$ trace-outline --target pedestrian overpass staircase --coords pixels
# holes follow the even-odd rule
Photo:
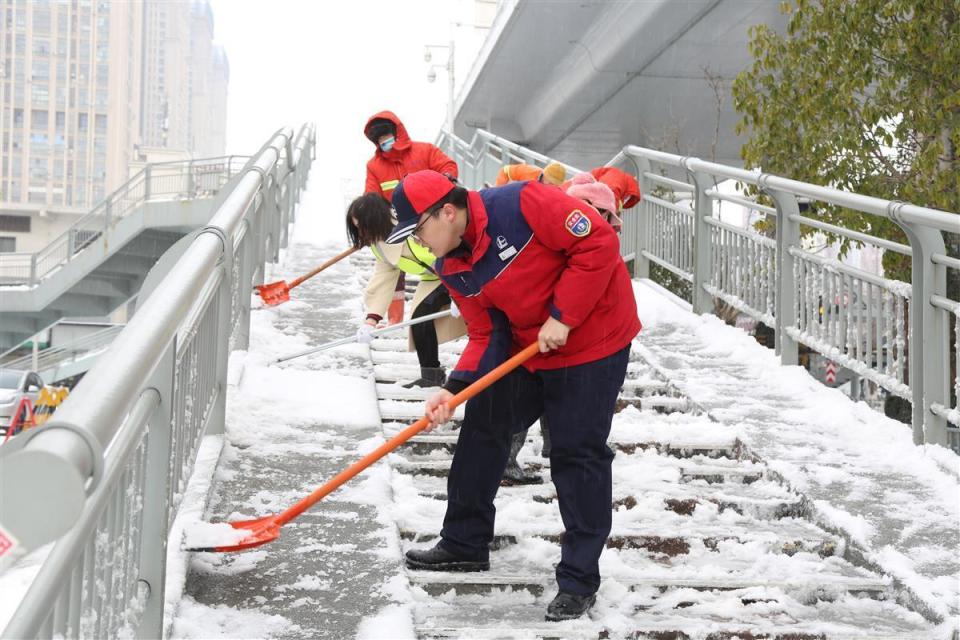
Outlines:
[[[48,348],[38,353],[35,362],[32,354],[19,357],[0,359],[0,368],[35,371],[46,384],[54,384],[82,374],[91,368],[99,356],[107,350],[115,338],[125,328],[121,323],[108,326],[64,344]]]
[[[34,253],[0,253],[0,353],[11,350],[64,317],[105,317],[137,296],[148,273],[162,255],[184,236],[206,225],[221,202],[220,194],[234,186],[250,158],[243,156],[222,157],[148,165],[44,248]],[[289,146],[280,151],[285,155],[292,152]]]
[[[546,460],[538,459],[540,437],[532,428],[522,460],[543,482],[501,490],[492,572],[477,574],[405,572],[414,631],[420,637],[744,638],[816,639],[956,637],[957,603],[940,601],[925,587],[956,575],[955,532],[942,487],[925,486],[920,476],[881,474],[885,443],[832,441],[802,420],[810,389],[757,393],[764,383],[737,352],[712,344],[688,325],[660,325],[636,339],[610,445],[616,450],[613,531],[602,569],[611,587],[601,617],[547,626],[541,621],[560,524]],[[251,287],[263,279],[264,259],[278,259],[264,230],[291,219],[315,146],[310,129],[283,158],[291,131],[273,137],[223,191],[214,215],[49,424],[0,448],[0,522],[27,551],[57,541],[3,634],[7,637],[162,635],[167,543],[193,467],[201,436],[224,433],[229,352],[249,347]],[[626,213],[623,254],[643,283],[655,264],[692,285],[688,309],[699,315],[718,298],[775,328],[780,362],[794,364],[799,343],[821,349],[874,383],[914,401],[914,437],[921,443],[955,443],[959,414],[953,394],[958,384],[942,347],[955,327],[960,303],[945,296],[943,277],[960,262],[946,254],[940,232],[953,230],[953,214],[869,198],[630,146],[612,162],[629,164],[639,176],[644,198],[639,210]],[[797,197],[817,199],[891,217],[908,230],[909,247],[859,234],[860,238],[915,257],[914,282],[894,283],[809,254],[799,241],[798,224],[823,225],[798,213]],[[449,428],[418,436],[388,460],[401,549],[428,543],[437,535],[446,491],[444,477],[455,441],[456,421]],[[402,340],[377,339],[369,352],[384,437],[421,413],[423,395],[393,384],[416,371]],[[469,187],[490,181],[501,164],[519,160],[544,165],[548,158],[481,131],[469,144],[445,133],[440,142],[457,160]],[[265,456],[250,464],[257,442],[246,442],[222,462],[232,492],[248,491],[262,506],[287,494],[264,495],[257,485],[278,475]],[[204,575],[202,593],[228,593],[246,603],[270,603],[278,571]],[[714,213],[717,200],[740,204],[780,219],[775,240],[729,224]],[[855,477],[869,478],[870,492],[854,492],[803,470],[825,460]],[[883,555],[862,548],[855,523],[828,517],[841,510],[885,531]],[[756,184],[774,199],[775,208],[718,190],[720,177]],[[316,615],[317,636],[352,632],[330,627],[323,607],[304,607],[301,597],[294,604],[304,626],[292,626],[290,636],[303,636],[307,616]],[[330,299],[323,309],[290,310],[289,316],[337,316],[338,336],[352,306]],[[294,447],[325,441],[326,434],[284,426],[279,432]],[[930,558],[937,554],[930,574],[904,572],[906,557]],[[901,522],[918,503],[929,506],[930,520]],[[346,358],[333,355],[303,367],[343,368]],[[349,260],[359,274],[370,273],[370,256],[355,253]],[[810,307],[820,296],[841,301],[818,317]],[[441,358],[450,365],[463,343],[444,345]],[[324,524],[321,512],[291,535]],[[339,518],[346,543],[357,524]],[[365,275],[348,282],[358,297]],[[309,470],[289,467],[283,477],[302,476]],[[274,561],[289,569],[290,555]],[[340,545],[323,540],[331,554]]]

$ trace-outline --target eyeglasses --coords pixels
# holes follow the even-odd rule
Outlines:
[[[422,241],[420,233],[427,220],[436,216],[441,211],[442,207],[432,210],[434,211],[427,212],[421,215],[421,220],[415,227],[411,233],[411,235],[417,242],[422,244]]]

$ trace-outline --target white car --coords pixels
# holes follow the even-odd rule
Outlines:
[[[29,398],[32,406],[35,406],[41,390],[44,384],[39,375],[33,372],[10,369],[0,369],[0,424],[6,426],[12,418],[23,397]]]

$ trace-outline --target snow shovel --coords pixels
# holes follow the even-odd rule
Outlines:
[[[387,454],[395,449],[428,426],[428,419],[423,417],[370,453],[366,455],[320,487],[281,513],[251,520],[226,523],[234,528],[236,535],[245,530],[249,534],[232,544],[220,546],[188,548],[187,551],[205,551],[228,552],[245,550],[271,542],[279,537],[281,527],[295,518]],[[451,410],[468,400],[538,353],[538,343],[534,342],[454,396],[447,404]]]
[[[451,315],[451,310],[445,310],[426,315],[379,329],[371,332],[371,336],[376,337],[398,329],[418,324]],[[332,348],[356,342],[356,336],[350,336],[335,340],[307,350],[279,358],[274,360],[272,364],[276,364],[307,355]]]
[[[285,281],[280,281],[256,286],[255,288],[267,306],[275,306],[290,300],[289,291],[346,257],[360,249],[356,247],[351,247],[325,262],[318,267],[288,283]]]

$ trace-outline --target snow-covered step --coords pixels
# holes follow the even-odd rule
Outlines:
[[[677,397],[666,395],[654,395],[642,396],[622,395],[617,399],[615,412],[619,413],[629,406],[635,407],[639,410],[656,411],[660,413],[689,412],[696,410],[695,405],[685,397]]]
[[[405,365],[415,365],[419,367],[417,356],[415,352],[409,351],[381,350],[371,350],[371,359],[375,365],[388,365],[392,364]],[[459,354],[446,352],[440,352],[439,357],[441,365],[448,371],[455,366],[459,358]]]
[[[419,387],[405,388],[401,384],[391,383],[376,383],[376,392],[379,400],[403,400],[411,402],[418,402],[421,406],[430,396],[435,391]]]
[[[415,360],[409,364],[398,364],[392,363],[373,366],[376,383],[393,383],[400,382],[405,383],[420,378],[420,368]]]
[[[682,435],[671,441],[642,441],[630,440],[622,436],[609,439],[608,445],[619,453],[632,454],[638,451],[653,450],[663,455],[678,458],[690,458],[699,456],[709,458],[738,458],[742,445],[735,439],[718,439],[711,441],[702,440],[698,442],[692,442],[684,439]],[[413,453],[424,453],[433,448],[451,451],[456,444],[457,434],[444,434],[430,432],[416,435],[408,441],[407,446],[417,450]],[[539,426],[536,422],[528,431],[527,443],[534,442],[538,448],[541,443]],[[412,408],[408,417],[419,416]],[[382,410],[385,403],[381,401],[380,406]],[[419,406],[422,413],[422,401]],[[429,394],[429,389],[423,393]]]
[[[551,596],[531,599],[520,594],[506,594],[498,598],[484,598],[465,607],[434,599],[415,602],[414,621],[418,637],[427,639],[468,638],[479,640],[491,640],[503,638],[593,640],[597,638],[640,638],[698,640],[768,639],[791,640],[928,640],[933,629],[919,617],[892,602],[872,602],[849,596],[834,602],[801,603],[789,598],[756,600],[750,592],[708,592],[705,602],[687,603],[662,611],[638,609],[624,603],[605,600],[602,594],[591,612],[582,619],[559,622],[545,622],[544,613]],[[778,614],[776,622],[763,617],[772,610]]]
[[[388,334],[377,338],[371,343],[371,352],[409,352],[409,342],[402,329],[392,335]],[[454,341],[439,344],[439,352],[460,355],[467,344],[465,337]]]
[[[724,549],[727,543],[754,545],[756,551],[789,555],[800,553],[812,553],[822,557],[832,557],[843,550],[843,543],[840,539],[799,519],[757,520],[746,518],[727,524],[712,522],[702,523],[686,518],[675,517],[665,522],[621,524],[615,523],[606,544],[607,548],[622,550],[639,549],[669,557],[688,554],[699,547],[714,550]],[[517,545],[519,541],[530,537],[559,543],[563,529],[558,509],[553,517],[535,523],[525,522],[520,530],[508,523],[498,522],[491,549],[504,549]],[[401,538],[414,546],[422,546],[435,542],[446,505],[439,501],[421,501],[416,503],[421,512],[417,515],[415,524],[402,517],[399,522]],[[423,525],[412,528],[412,524]]]
[[[806,503],[802,496],[786,489],[777,483],[762,480],[751,484],[731,484],[720,487],[703,483],[688,483],[660,482],[653,484],[646,484],[642,492],[631,492],[615,483],[613,494],[615,509],[631,510],[637,507],[648,509],[653,501],[657,501],[659,509],[667,509],[681,516],[698,515],[697,509],[721,512],[728,511],[755,518],[779,519],[789,517],[800,517],[805,513]],[[497,496],[531,499],[541,503],[550,503],[556,500],[555,490],[551,482],[542,485],[501,487]],[[445,478],[423,475],[409,476],[414,490],[421,496],[436,500],[446,500],[447,483]],[[456,436],[444,436],[455,441]]]
[[[424,416],[424,401],[419,401],[413,402],[401,400],[381,400],[378,403],[382,421],[414,422]],[[462,421],[464,416],[465,406],[461,405],[454,409],[454,419]],[[433,387],[432,392],[438,390]]]
[[[878,595],[887,593],[892,585],[888,578],[864,575],[847,575],[843,573],[820,573],[813,575],[780,576],[771,578],[731,575],[722,577],[624,576],[609,575],[604,578],[618,581],[630,590],[657,589],[689,589],[699,591],[724,591],[754,588],[775,589],[783,591],[804,591],[810,599],[831,599],[841,592]],[[491,560],[491,570],[480,572],[448,572],[411,570],[407,572],[409,581],[431,595],[437,596],[452,590],[457,595],[472,595],[489,593],[508,588],[528,591],[536,597],[556,588],[554,574],[550,571],[527,573],[515,572],[505,567],[503,571],[495,569]]]
[[[692,459],[684,460],[682,464],[670,465],[677,468],[682,482],[704,481],[711,484],[720,483],[739,483],[748,484],[763,478],[765,473],[764,468],[759,465],[744,466],[740,465],[704,464]],[[394,469],[402,473],[421,474],[444,477],[448,474],[453,455],[441,449],[437,449],[429,455],[425,456],[410,455],[393,459]],[[549,467],[548,460],[536,463],[528,463],[526,467]]]

